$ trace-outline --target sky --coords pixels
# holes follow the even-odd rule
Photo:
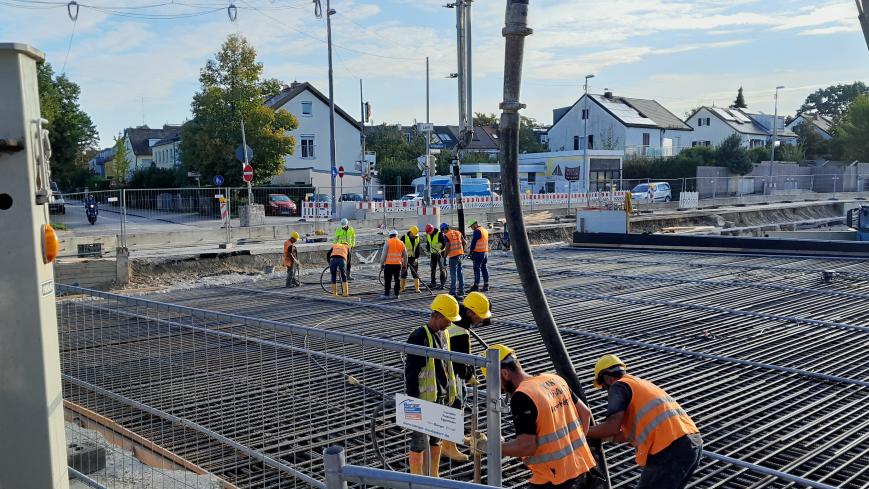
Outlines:
[[[535,33],[527,38],[521,101],[528,106],[522,114],[551,125],[553,108],[570,105],[581,95],[584,75],[594,74],[589,90],[598,94],[609,88],[617,95],[655,99],[680,117],[698,105],[730,105],[742,85],[750,111],[774,112],[774,87],[785,85],[779,96],[779,113],[793,114],[810,92],[834,84],[869,80],[869,54],[861,33],[854,0],[530,0],[529,21]],[[328,70],[325,20],[315,18],[312,0],[82,0],[76,21],[71,20],[66,3],[54,0],[0,0],[0,42],[25,42],[44,52],[57,73],[63,72],[81,87],[81,106],[94,120],[104,147],[124,128],[144,124],[154,127],[189,120],[192,95],[199,89],[198,73],[229,33],[243,33],[256,49],[266,75],[286,82],[309,81],[328,94]],[[425,57],[430,57],[432,123],[454,124],[458,117],[456,81],[447,76],[456,71],[455,10],[443,7],[447,0],[332,0],[335,102],[351,114],[359,113],[359,80],[363,79],[364,99],[372,104],[374,123],[408,123],[425,120]],[[497,112],[502,97],[504,0],[473,1],[473,103],[476,112]],[[231,22],[226,7],[235,2],[236,20]]]

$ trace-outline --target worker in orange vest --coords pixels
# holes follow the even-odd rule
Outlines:
[[[447,223],[441,223],[441,230],[444,237],[446,247],[445,252],[448,259],[450,275],[450,288],[449,293],[458,300],[462,300],[464,296],[464,282],[462,266],[462,261],[464,257],[464,250],[467,245],[467,241],[462,232],[458,230],[451,229]]]
[[[295,244],[300,238],[300,236],[298,232],[293,231],[287,241],[285,241],[283,249],[283,263],[287,269],[286,287],[289,288],[300,286],[299,273],[300,264],[298,257],[298,253]]]
[[[607,420],[590,428],[587,436],[591,438],[631,443],[636,449],[636,462],[643,468],[637,487],[639,489],[680,489],[686,486],[697,468],[702,454],[702,439],[698,429],[692,420],[676,401],[660,388],[649,382],[626,373],[627,365],[615,355],[609,354],[601,357],[595,365],[594,386],[608,391]]]
[[[473,230],[473,234],[470,245],[470,255],[473,264],[474,280],[474,285],[468,290],[473,291],[477,291],[481,290],[485,292],[489,291],[489,275],[487,266],[489,249],[489,241],[488,230],[481,226],[478,221],[472,220],[469,227]],[[480,290],[479,286],[481,275],[483,280],[483,286]]]
[[[584,489],[590,485],[591,472],[596,465],[585,436],[590,424],[591,411],[570,389],[565,380],[554,374],[542,374],[533,376],[524,371],[513,349],[500,343],[488,347],[499,352],[501,385],[502,391],[510,394],[510,407],[517,438],[502,444],[502,456],[520,457],[531,472],[529,487],[543,489]],[[477,450],[485,450],[488,441],[481,435],[476,444]]]
[[[337,277],[339,272],[342,280],[342,291],[344,297],[349,297],[349,286],[347,278],[346,266],[349,254],[349,246],[342,243],[334,243],[327,253],[327,261],[329,264],[331,274],[332,292],[333,297],[338,295],[337,284]]]
[[[398,237],[398,232],[394,229],[389,231],[388,238],[382,249],[382,267],[384,271],[384,281],[385,291],[382,298],[387,300],[390,296],[390,288],[391,282],[394,282],[394,293],[396,298],[400,298],[400,276],[403,269],[407,266],[408,256],[406,248],[404,244]]]

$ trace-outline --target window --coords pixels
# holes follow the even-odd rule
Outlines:
[[[580,148],[580,137],[578,136],[574,136],[574,140],[573,144],[574,146],[574,150],[579,150]]]
[[[528,183],[535,183],[536,181],[536,173],[534,172],[529,172],[528,175]]]
[[[702,118],[698,118],[698,127],[702,127],[703,125],[703,120]]]
[[[312,116],[312,102],[308,101],[303,101],[302,103],[301,101],[302,115],[305,116]]]
[[[589,109],[582,109],[581,115],[581,119],[584,120],[590,119],[589,118]]]
[[[648,133],[643,133],[642,136],[642,141],[643,146],[649,146],[650,144],[650,134]]]
[[[306,159],[310,159],[315,158],[314,143],[314,136],[311,135],[307,136],[300,136],[301,152],[301,158]]]
[[[710,118],[707,117],[705,121],[706,126],[710,126]]]
[[[594,136],[592,135],[588,135],[587,147],[589,150],[593,150],[594,148]]]

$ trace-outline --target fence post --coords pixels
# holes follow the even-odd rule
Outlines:
[[[227,202],[227,211],[226,234],[226,244],[227,248],[230,246],[232,238],[231,233],[231,188],[225,188],[225,194]]]
[[[326,489],[347,489],[347,483],[342,478],[341,472],[345,464],[345,456],[343,447],[333,446],[325,449],[323,454],[324,460],[324,468]]]
[[[487,373],[486,384],[487,406],[487,485],[498,487],[502,486],[501,471],[502,448],[501,443],[501,388],[499,351],[495,349],[488,349],[487,354]]]
[[[126,195],[126,189],[121,189],[121,203],[122,209],[121,232],[121,242],[120,247],[127,248],[127,218]]]

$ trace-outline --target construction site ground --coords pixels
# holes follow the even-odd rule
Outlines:
[[[603,353],[618,353],[634,374],[659,384],[678,400],[701,428],[707,453],[690,487],[779,488],[800,486],[714,457],[724,456],[836,487],[869,488],[869,262],[849,259],[581,250],[552,245],[535,248],[535,263],[565,343],[598,420],[605,412],[605,394],[592,388],[593,362]],[[372,444],[366,420],[378,415],[382,439],[376,440],[391,468],[406,471],[407,437],[379,407],[383,400],[366,388],[349,388],[344,381],[349,373],[388,397],[404,390],[399,355],[376,355],[346,347],[330,353],[381,364],[385,370],[373,372],[339,360],[316,365],[295,359],[291,353],[236,338],[202,351],[185,335],[160,334],[161,321],[196,324],[240,335],[252,333],[243,321],[197,322],[193,313],[168,312],[157,318],[146,317],[139,306],[108,300],[98,302],[113,320],[101,323],[98,334],[76,337],[93,317],[69,312],[86,307],[63,297],[61,324],[63,373],[196,422],[317,478],[322,478],[321,451],[332,443],[355,448]],[[400,341],[426,320],[431,293],[410,291],[397,300],[381,300],[375,266],[355,266],[350,298],[334,298],[321,290],[318,264],[310,267],[298,289],[285,289],[283,273],[190,280],[139,296],[159,302]],[[65,382],[65,397],[110,418],[240,487],[305,487],[303,483],[272,474],[238,452],[191,431],[158,420],[84,386]],[[527,369],[535,374],[552,368],[528,307],[511,254],[495,251],[490,259],[493,324],[476,330],[484,340],[514,346]],[[639,474],[629,445],[605,445],[613,487],[633,487]],[[529,475],[516,459],[504,459],[504,487],[522,487]],[[442,476],[470,480],[471,463],[444,463]],[[348,449],[348,462],[380,467],[381,462],[369,453],[354,458]],[[111,348],[111,355],[94,361],[93,348]],[[240,376],[207,374],[214,365]],[[293,401],[269,394],[275,384]],[[249,399],[256,399],[257,410],[241,409]],[[504,415],[506,437],[512,432],[509,415]],[[465,269],[466,287],[472,283],[470,263]],[[273,369],[266,379],[250,373]]]

